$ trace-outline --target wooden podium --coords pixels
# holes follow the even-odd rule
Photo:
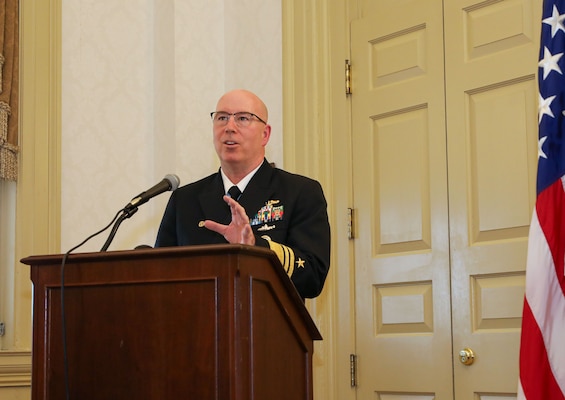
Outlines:
[[[313,340],[320,340],[321,336],[294,287],[284,272],[277,258],[270,250],[242,245],[211,245],[69,255],[64,268],[64,286],[61,279],[63,255],[34,256],[23,259],[23,263],[30,265],[34,299],[33,314],[32,399],[66,399],[66,385],[73,400],[114,399],[281,400],[313,399],[312,372]],[[68,385],[65,384],[65,349],[67,354]],[[63,344],[63,314],[66,328],[66,350]]]

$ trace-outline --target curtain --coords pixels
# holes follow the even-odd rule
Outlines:
[[[18,31],[18,21],[19,17],[18,0],[0,0],[0,180],[16,181],[18,172],[17,164],[18,146],[18,108],[19,54]]]

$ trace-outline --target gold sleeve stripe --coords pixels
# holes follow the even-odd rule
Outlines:
[[[268,240],[269,246],[271,250],[275,252],[288,276],[291,277],[294,271],[294,267],[295,261],[294,251],[289,247],[270,240]]]

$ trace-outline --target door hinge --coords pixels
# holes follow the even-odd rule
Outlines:
[[[354,354],[350,354],[350,386],[352,387],[356,387],[357,385],[357,356]]]
[[[351,64],[349,60],[345,60],[345,94],[348,95],[352,94],[351,85]]]
[[[4,322],[0,322],[0,337],[5,335],[5,324]]]
[[[348,216],[348,220],[347,225],[348,223],[347,229],[348,239],[354,239],[355,237],[355,213],[353,208],[348,208],[347,210]]]

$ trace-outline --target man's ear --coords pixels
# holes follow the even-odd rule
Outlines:
[[[263,131],[263,146],[266,146],[270,138],[271,130],[271,126],[267,124],[264,128]]]

